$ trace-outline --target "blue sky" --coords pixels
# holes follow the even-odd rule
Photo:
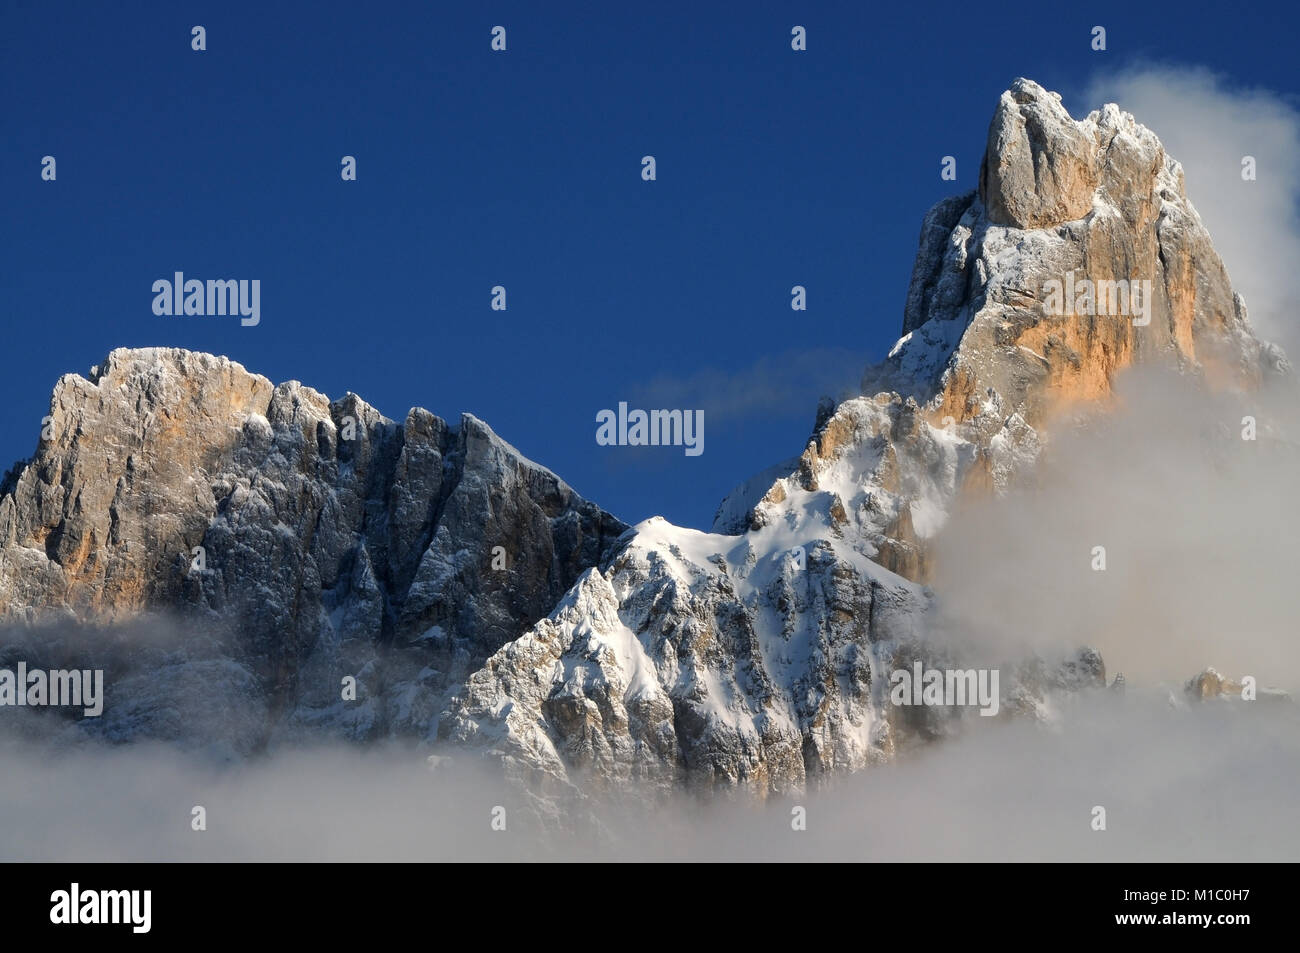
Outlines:
[[[1097,106],[1083,90],[1113,72],[1151,64],[1201,65],[1234,83],[1295,97],[1294,14],[1246,14],[1239,8],[1093,3],[1060,12],[963,4],[763,3],[730,4],[475,4],[61,3],[9,1],[3,15],[0,192],[8,237],[0,277],[4,341],[0,396],[0,469],[33,452],[52,385],[63,372],[84,372],[115,346],[171,345],[222,353],[275,380],[298,379],[334,397],[351,389],[397,420],[416,404],[454,421],[465,410],[628,522],[656,515],[703,528],[731,486],[804,447],[820,393],[837,393],[895,341],[922,213],[942,196],[974,187],[988,122],[999,94],[1019,74],[1060,91],[1075,116]],[[704,409],[705,453],[596,446],[596,413],[623,400],[648,405]],[[261,324],[242,328],[236,318],[154,316],[151,283],[180,269],[190,277],[261,279]],[[792,25],[808,28],[808,52],[790,51]],[[940,181],[941,156],[957,157],[957,182]],[[508,52],[490,51],[490,29],[507,27]],[[808,288],[808,311],[790,310],[792,285]],[[1107,27],[1107,52],[1089,49],[1092,25]],[[358,181],[340,180],[341,156],[357,157]],[[56,156],[58,180],[40,180],[41,156]],[[642,182],[640,158],[656,156],[658,181]],[[489,309],[492,286],[506,286],[508,310]],[[190,50],[192,25],[207,28],[207,51]]]

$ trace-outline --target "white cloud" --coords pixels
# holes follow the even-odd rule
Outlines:
[[[1123,695],[1104,690],[1076,698],[1055,726],[973,717],[959,738],[909,752],[900,759],[792,798],[775,796],[759,807],[723,797],[712,804],[681,791],[657,804],[621,803],[599,796],[579,801],[556,800],[565,828],[547,831],[526,809],[533,801],[461,752],[431,773],[415,751],[331,747],[278,751],[271,757],[220,767],[195,754],[157,745],[89,746],[67,752],[0,741],[0,816],[16,821],[0,827],[0,856],[9,861],[403,862],[600,861],[666,860],[923,862],[928,861],[1287,861],[1300,850],[1293,795],[1300,780],[1300,715],[1294,705],[1275,704],[1247,713],[1230,703],[1169,707],[1161,696],[1130,691]],[[1112,831],[1093,832],[1091,808],[1104,805]],[[190,831],[191,805],[207,808],[208,830]],[[790,813],[795,803],[806,808],[807,830],[793,833]],[[498,805],[506,809],[507,833],[492,831],[490,818]]]
[[[1100,411],[1079,429],[1059,425],[1038,463],[1034,481],[1000,499],[961,506],[935,542],[935,579],[945,626],[964,644],[1014,658],[1026,648],[1050,654],[1086,644],[1099,649],[1109,672],[1122,671],[1131,682],[1180,684],[1210,665],[1233,677],[1251,674],[1262,684],[1300,692],[1300,645],[1295,638],[1294,568],[1300,555],[1300,514],[1292,503],[1300,474],[1300,449],[1283,435],[1297,407],[1295,387],[1281,381],[1250,395],[1202,393],[1178,372],[1148,367],[1130,370],[1116,380],[1116,407]],[[1249,414],[1258,420],[1258,440],[1242,440],[1242,419]],[[1106,571],[1093,571],[1093,548],[1106,548]]]

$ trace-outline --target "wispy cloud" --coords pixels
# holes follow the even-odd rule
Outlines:
[[[760,358],[750,365],[736,369],[706,368],[683,377],[661,375],[632,390],[632,397],[648,406],[702,408],[712,422],[759,417],[807,417],[810,425],[819,397],[824,395],[839,399],[856,393],[856,387],[869,358],[868,352],[837,348],[814,348],[787,351]]]

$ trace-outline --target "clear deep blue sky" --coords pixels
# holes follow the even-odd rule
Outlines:
[[[1075,115],[1099,105],[1077,98],[1095,71],[1154,62],[1206,66],[1237,82],[1295,94],[1294,14],[1259,14],[1237,5],[1098,3],[1030,7],[948,3],[609,3],[118,3],[5,0],[0,20],[3,366],[0,382],[0,470],[33,452],[52,385],[63,372],[84,372],[116,346],[171,345],[225,354],[277,382],[296,378],[336,398],[351,389],[397,420],[416,404],[455,421],[465,410],[628,522],[658,514],[702,529],[732,485],[804,447],[820,392],[836,392],[896,339],[921,216],[941,196],[974,188],[988,123],[999,93],[1019,74],[1062,92]],[[705,453],[597,447],[595,413],[618,402],[705,409]],[[231,318],[154,316],[151,283],[180,270],[195,278],[260,278],[262,323],[247,329]],[[809,311],[790,311],[792,285],[808,287]],[[1089,50],[1092,25],[1108,28],[1108,52]],[[790,51],[792,25],[808,28],[808,52]],[[340,157],[357,157],[358,181],[340,181]],[[491,27],[507,27],[507,53],[489,50]],[[957,157],[957,182],[940,181],[940,157]],[[40,158],[56,156],[57,182],[40,181]],[[659,180],[642,182],[640,158],[655,155]],[[506,286],[508,311],[492,312],[489,290]],[[207,52],[191,51],[190,28],[207,28]]]

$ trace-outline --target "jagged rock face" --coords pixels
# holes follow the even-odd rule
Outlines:
[[[635,781],[641,788],[682,784],[699,791],[742,788],[761,795],[801,788],[808,779],[833,770],[860,768],[893,752],[887,681],[877,677],[899,644],[914,641],[926,601],[915,588],[846,548],[818,542],[798,559],[764,539],[722,536],[681,529],[656,518],[642,525],[606,568],[587,573],[551,616],[491,658],[441,721],[443,739],[490,750],[520,773],[540,772],[558,788],[578,781],[604,790]]]
[[[532,792],[654,795],[681,786],[700,794],[762,797],[793,792],[891,758],[899,749],[952,733],[972,709],[960,707],[901,707],[891,702],[892,673],[920,662],[927,668],[968,668],[956,653],[926,641],[928,594],[867,558],[870,546],[837,535],[816,539],[811,527],[765,526],[740,536],[699,533],[656,518],[639,525],[604,568],[589,570],[549,617],[489,659],[440,719],[440,740],[501,760],[508,775]],[[1104,667],[1095,651],[1083,650],[1076,657],[1052,661],[1036,659],[1005,670],[999,696],[1008,702],[1003,715],[1041,717],[1052,694],[1104,685]],[[802,554],[791,553],[791,540],[806,539]]]
[[[177,567],[189,564],[189,547],[199,543],[217,505],[203,478],[237,445],[244,420],[265,409],[274,391],[269,381],[246,373],[237,365],[205,355],[193,355],[191,373],[171,374],[163,363],[127,361],[126,352],[116,352],[87,379],[73,374],[61,378],[53,393],[47,433],[35,458],[11,474],[0,504],[0,579],[6,599],[0,610],[7,615],[36,613],[52,607],[111,619],[134,614],[152,602],[167,604],[178,601],[185,579]]]
[[[1054,94],[1023,78],[1003,94],[991,124],[978,192],[942,200],[925,216],[905,308],[902,337],[884,362],[865,373],[862,390],[879,406],[896,407],[882,442],[880,426],[865,427],[866,439],[877,443],[875,467],[859,467],[857,499],[844,501],[845,509],[877,549],[876,560],[912,579],[928,579],[927,539],[939,530],[956,494],[1001,492],[1031,468],[1060,414],[1108,399],[1117,373],[1137,363],[1163,363],[1211,386],[1248,389],[1288,367],[1281,350],[1254,337],[1242,298],[1233,292],[1222,262],[1185,191],[1182,170],[1165,152],[1155,135],[1112,104],[1075,122]],[[764,524],[793,484],[814,490],[823,471],[863,457],[862,438],[844,440],[844,434],[863,434],[864,403],[858,398],[821,420],[801,463],[782,477],[740,521],[732,504],[728,526]],[[1150,281],[1149,300],[1134,302],[1124,288]]]
[[[1099,144],[1088,128],[1073,123],[1056,94],[1047,94],[1036,84],[1020,79],[1001,98],[991,124],[980,176],[980,197],[988,211],[990,223],[1025,229],[1047,227],[1082,218],[1090,211],[1103,164],[1098,148]],[[1105,164],[1109,172],[1115,167]]]
[[[1138,361],[1163,361],[1214,377],[1215,382],[1250,387],[1284,362],[1280,352],[1253,337],[1240,296],[1233,293],[1227,273],[1185,191],[1181,166],[1166,155],[1155,135],[1112,104],[1076,123],[1064,110],[1057,95],[1019,79],[1002,98],[991,125],[979,192],[940,201],[925,218],[904,317],[902,338],[883,366],[870,370],[863,385],[914,395],[936,422],[949,415],[960,425],[984,412],[991,387],[1006,410],[1020,413],[1032,427],[1043,426],[1059,406],[1106,397],[1116,372]],[[1123,295],[1109,286],[1078,313],[1059,314],[1048,284],[1065,281],[1070,272],[1080,282],[1151,281],[1152,296],[1145,325],[1122,313]]]
[[[527,460],[467,414],[456,428],[417,408],[399,426],[351,394],[336,402],[294,381],[279,386],[224,359],[173,349],[117,350],[87,378],[64,376],[54,393],[49,434],[34,459],[10,475],[0,506],[0,615],[34,621],[58,613],[89,621],[124,620],[149,611],[181,612],[189,622],[232,631],[241,695],[250,672],[285,726],[336,721],[339,731],[364,737],[392,731],[429,732],[448,688],[546,613],[627,527]],[[360,677],[360,706],[343,706],[339,684],[344,674]],[[204,565],[194,566],[193,548],[202,546]]]

